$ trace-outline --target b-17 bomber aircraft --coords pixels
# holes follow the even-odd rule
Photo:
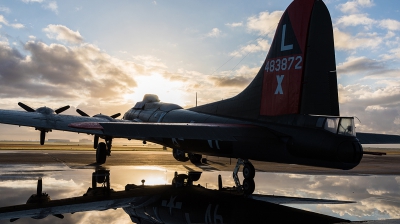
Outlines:
[[[249,160],[253,160],[343,169],[352,169],[360,163],[363,155],[363,149],[356,135],[353,117],[341,117],[339,111],[337,80],[332,23],[327,7],[322,0],[294,0],[282,15],[269,51],[263,64],[252,82],[239,94],[231,98],[187,109],[175,104],[162,103],[156,95],[148,94],[131,109],[126,112],[121,121],[101,114],[95,117],[46,114],[35,112],[23,112],[0,110],[0,122],[10,124],[35,127],[40,130],[59,130],[95,134],[96,162],[100,164],[105,163],[107,155],[110,155],[112,138],[137,139],[156,143],[173,149],[173,157],[179,161],[200,162],[203,155],[238,158],[234,173],[235,184],[249,194],[253,193],[255,169]],[[244,178],[242,186],[236,174],[242,165]],[[107,141],[98,143],[99,137],[103,138]],[[398,140],[399,136],[390,136]]]

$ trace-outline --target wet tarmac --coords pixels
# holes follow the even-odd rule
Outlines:
[[[257,171],[255,178],[256,188],[255,193],[273,195],[315,198],[356,201],[356,204],[332,205],[289,205],[291,206],[354,221],[385,219],[400,219],[400,213],[400,156],[391,155],[387,156],[365,156],[361,164],[356,168],[350,171],[341,171],[292,165],[277,164],[252,161]],[[31,194],[35,193],[37,179],[42,176],[43,182],[43,190],[49,194],[53,200],[71,197],[82,196],[92,184],[92,174],[97,166],[93,162],[95,152],[61,151],[0,151],[0,207],[25,203]],[[175,171],[182,173],[195,170],[203,172],[202,177],[194,184],[200,184],[210,189],[217,189],[217,176],[221,174],[224,186],[233,186],[232,171],[236,160],[216,157],[208,157],[208,163],[196,166],[188,162],[178,162],[174,160],[170,152],[119,152],[115,151],[102,167],[110,171],[111,188],[117,191],[123,190],[126,184],[141,184],[141,180],[145,180],[145,185],[170,184]],[[132,223],[129,216],[121,209],[103,211],[81,212],[73,214],[65,214],[65,219],[61,220],[51,216],[41,220],[36,220],[28,218],[20,219],[15,223]],[[9,223],[9,220],[0,220],[0,223]]]

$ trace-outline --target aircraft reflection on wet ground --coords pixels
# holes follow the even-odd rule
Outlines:
[[[286,205],[348,220],[366,220],[396,218],[400,218],[400,176],[324,176],[258,172],[255,179],[257,185],[255,193],[266,195],[277,195],[307,198],[321,198],[337,200],[356,201],[356,204],[316,204],[312,205],[300,204]],[[193,201],[192,209],[202,205],[204,207],[200,218],[204,221],[207,217],[212,224],[219,218],[224,218],[225,222],[229,220],[239,220],[245,213],[237,208],[253,208],[246,212],[253,212],[253,218],[261,218],[268,219],[265,212],[271,210],[273,206],[278,206],[280,213],[283,218],[287,217],[289,213],[294,211],[285,206],[265,204],[259,201],[246,203],[242,196],[220,196],[220,191],[204,194],[203,189],[196,193],[184,191],[180,188],[170,188],[171,182],[175,175],[173,170],[167,167],[140,166],[132,167],[113,166],[100,172],[111,173],[110,178],[111,188],[115,191],[123,191],[128,183],[142,185],[141,180],[145,179],[145,186],[152,185],[164,185],[158,189],[139,193],[143,196],[155,195],[167,186],[168,192],[164,193],[166,198],[157,198],[161,201],[152,202],[160,204],[159,216],[165,199],[164,216],[175,207],[180,207],[178,202],[187,201]],[[43,178],[43,190],[47,192],[53,200],[82,196],[86,193],[89,187],[94,188],[93,180],[107,180],[103,174],[92,179],[93,167],[81,167],[81,169],[71,169],[61,165],[34,167],[19,165],[0,167],[0,190],[1,194],[0,203],[1,207],[26,203],[27,198],[36,191],[37,177]],[[131,217],[123,209],[101,211],[79,212],[72,214],[65,214],[62,223],[83,223],[87,222],[110,223],[132,223]],[[231,177],[231,172],[221,172],[204,172],[195,185],[200,184],[208,189],[218,189],[217,175],[222,175],[223,186],[235,186]],[[30,223],[37,221],[43,223],[59,221],[56,217],[50,216],[40,220],[34,220],[26,217],[15,222],[19,223]],[[228,216],[218,216],[224,214],[223,206],[216,208],[216,204],[223,205],[225,200],[225,205],[233,206],[236,210]],[[197,217],[194,212],[190,217],[182,213],[180,217],[184,220],[190,219],[193,223]],[[210,204],[207,197],[219,199],[210,208],[207,216],[207,210]],[[280,197],[269,197],[268,201],[282,202]],[[173,194],[178,195],[179,191],[183,194],[171,202]],[[9,218],[0,222],[9,223]],[[143,210],[141,214],[152,214]],[[202,204],[202,200],[207,200],[206,204]],[[239,217],[234,217],[235,213]]]

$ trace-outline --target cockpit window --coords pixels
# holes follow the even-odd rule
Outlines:
[[[354,118],[350,117],[327,117],[324,125],[324,129],[333,133],[343,135],[351,136],[355,136],[356,135],[354,122]],[[317,125],[318,127],[318,123],[317,121]]]
[[[354,136],[356,135],[354,125],[354,119],[352,118],[341,118],[340,121],[338,130],[338,134],[345,135]]]
[[[338,118],[328,117],[326,120],[324,127],[324,129],[336,134],[337,133],[337,129],[339,121],[340,118]]]

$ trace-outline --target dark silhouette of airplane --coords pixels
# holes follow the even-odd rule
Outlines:
[[[219,176],[219,190],[211,190],[192,183],[201,177],[201,172],[189,172],[188,175],[176,173],[171,185],[159,185],[149,186],[145,185],[145,180],[141,180],[143,185],[127,184],[124,191],[114,191],[110,186],[110,171],[99,166],[92,175],[92,185],[83,196],[56,200],[51,201],[49,196],[42,192],[42,180],[38,181],[38,192],[30,197],[27,204],[0,208],[0,219],[8,219],[13,222],[21,218],[31,217],[37,219],[42,219],[50,215],[63,219],[63,214],[90,211],[100,211],[121,208],[128,214],[133,222],[138,223],[256,223],[263,222],[286,223],[301,220],[306,223],[341,223],[350,221],[339,218],[285,206],[282,204],[338,204],[355,203],[350,201],[344,201],[264,195],[255,194],[246,196],[234,190],[222,186],[221,176]]]
[[[360,163],[363,155],[363,150],[358,137],[365,140],[372,139],[367,135],[356,135],[353,117],[341,117],[339,111],[338,92],[332,22],[326,5],[321,0],[294,0],[282,15],[269,51],[263,64],[252,82],[239,94],[231,98],[188,109],[184,109],[176,104],[162,103],[156,95],[148,94],[123,116],[123,120],[116,120],[114,116],[99,115],[90,117],[82,111],[78,111],[83,117],[76,116],[4,110],[0,110],[0,122],[10,124],[35,127],[39,130],[60,130],[93,134],[96,151],[96,163],[101,164],[105,163],[107,157],[111,152],[113,138],[137,139],[156,143],[173,149],[173,157],[179,161],[190,161],[194,163],[200,163],[203,155],[238,158],[233,177],[238,188],[242,187],[246,193],[253,193],[255,185],[254,181],[255,169],[249,160],[253,160],[343,169],[352,169]],[[243,184],[238,180],[237,171],[243,166]],[[400,142],[400,136],[388,136],[391,141]],[[106,142],[99,142],[99,138],[104,138]]]

